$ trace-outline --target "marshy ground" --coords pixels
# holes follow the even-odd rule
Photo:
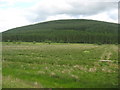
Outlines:
[[[3,42],[3,52],[2,61],[3,71],[2,69],[3,77],[3,88],[110,88],[114,88],[118,87],[118,47],[117,45],[109,44],[102,45],[90,44],[77,44],[57,43],[50,43],[52,44],[44,43],[30,43],[26,42],[18,43],[20,44],[10,42],[8,43]]]

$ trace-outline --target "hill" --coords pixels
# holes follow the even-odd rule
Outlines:
[[[78,19],[70,19],[68,20],[59,20],[44,22],[36,24],[20,27],[8,30],[4,32],[2,32],[3,40],[4,41],[20,41],[33,42],[31,41],[42,42],[49,41],[54,42],[77,43],[117,43],[118,41],[117,36],[118,38],[118,24],[105,22],[92,20]]]

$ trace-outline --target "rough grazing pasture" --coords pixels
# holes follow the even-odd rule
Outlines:
[[[117,45],[108,44],[104,45],[86,44],[76,44],[54,43],[50,44],[44,43],[29,43],[25,42],[19,43],[11,43],[13,42],[5,43],[4,41],[3,46],[3,64],[3,88],[55,88],[109,88],[117,88],[118,86],[118,49]]]

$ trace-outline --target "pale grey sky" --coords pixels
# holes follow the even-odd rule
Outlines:
[[[118,1],[120,0],[0,0],[0,32],[5,31],[5,30],[17,27],[31,24],[41,22],[53,20],[64,19],[90,19],[104,21],[117,23],[118,21]]]

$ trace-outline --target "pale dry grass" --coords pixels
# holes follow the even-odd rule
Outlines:
[[[6,86],[10,88],[21,88],[19,87],[24,88],[42,88],[42,86],[37,82],[29,82],[24,80],[24,81],[18,78],[15,78],[14,76],[14,78],[10,76],[3,76],[3,88]]]

